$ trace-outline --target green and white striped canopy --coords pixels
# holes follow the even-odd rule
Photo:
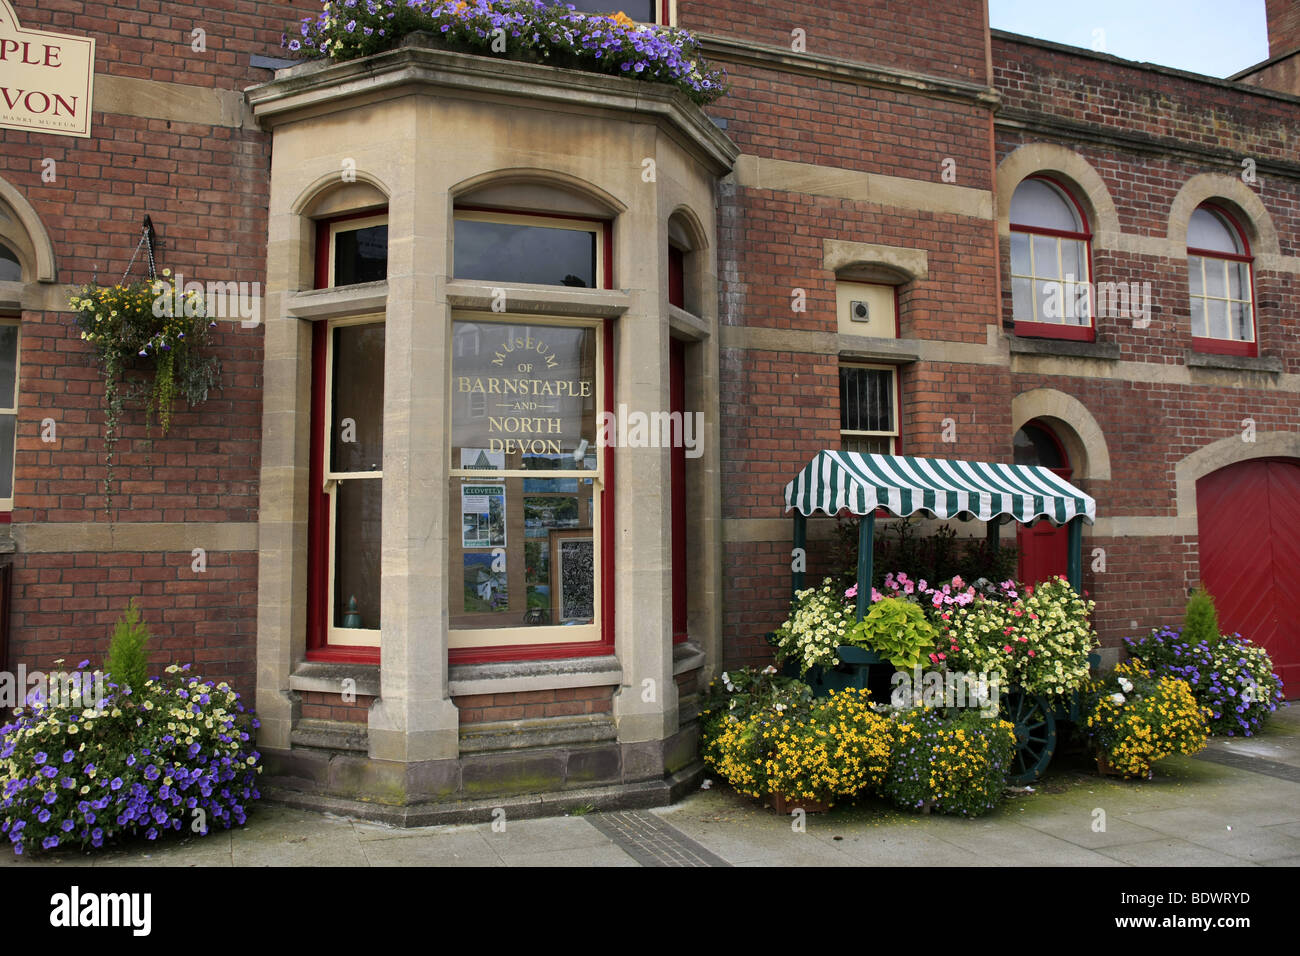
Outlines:
[[[1078,516],[1093,524],[1096,511],[1095,500],[1045,467],[830,451],[820,452],[784,489],[786,507],[808,516],[819,510],[832,516],[845,509],[856,515],[867,515],[882,507],[901,517],[921,511],[939,518],[994,520],[1004,515],[1025,524],[1044,516],[1059,526]]]

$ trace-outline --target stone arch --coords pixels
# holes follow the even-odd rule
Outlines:
[[[0,238],[16,253],[23,268],[24,281],[52,282],[56,280],[57,270],[53,244],[37,213],[20,191],[5,179],[0,178],[0,226]]]
[[[475,175],[451,187],[449,192],[454,204],[477,203],[544,212],[556,212],[591,216],[595,218],[614,218],[626,211],[627,205],[608,192],[588,181],[568,173],[552,169],[519,167],[491,171]]]
[[[670,238],[685,239],[688,251],[697,252],[707,249],[710,245],[707,234],[697,214],[689,206],[682,204],[676,207],[668,218]],[[682,236],[676,235],[677,231],[682,232]],[[676,231],[673,226],[679,227]]]
[[[1224,467],[1253,459],[1274,458],[1287,458],[1300,460],[1300,433],[1280,432],[1256,433],[1254,442],[1244,441],[1241,435],[1224,438],[1198,449],[1185,457],[1175,465],[1176,506],[1180,525],[1186,533],[1195,533],[1197,513],[1196,481]]]
[[[1040,420],[1050,425],[1066,449],[1076,478],[1092,480],[1111,480],[1111,469],[1108,448],[1103,431],[1093,415],[1077,398],[1053,389],[1040,388],[1021,393],[1012,400],[1012,434],[1030,421]]]
[[[292,203],[290,210],[294,216],[315,217],[345,212],[349,209],[362,209],[387,203],[390,192],[379,178],[362,170],[355,171],[355,181],[342,181],[339,171],[334,170],[319,177],[306,187]]]
[[[1185,252],[1187,245],[1187,231],[1190,218],[1195,209],[1208,200],[1217,200],[1237,213],[1250,241],[1252,254],[1281,255],[1277,232],[1269,212],[1255,191],[1241,181],[1239,177],[1221,173],[1202,173],[1194,176],[1184,183],[1171,204],[1166,237],[1171,245]]]
[[[1120,234],[1120,229],[1117,211],[1109,190],[1099,173],[1078,153],[1057,144],[1039,142],[1022,145],[1003,158],[997,169],[996,196],[999,235],[1010,235],[1009,211],[1013,193],[1022,180],[1034,174],[1049,174],[1061,179],[1065,185],[1072,186],[1074,197],[1083,205],[1089,220],[1088,229],[1095,236]]]

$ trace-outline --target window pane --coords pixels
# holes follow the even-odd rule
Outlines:
[[[1201,257],[1189,256],[1189,286],[1191,294],[1195,296],[1204,294],[1204,268],[1206,263]]]
[[[1061,240],[1061,250],[1065,276],[1063,278],[1073,277],[1073,281],[1084,284],[1088,279],[1088,272],[1086,252],[1086,246],[1082,241],[1074,240]]]
[[[1034,321],[1034,310],[1032,298],[1032,284],[1030,279],[1014,278],[1012,282],[1013,302],[1013,317],[1022,321]]]
[[[1189,220],[1187,245],[1192,248],[1229,253],[1240,253],[1242,249],[1235,230],[1218,214],[1204,207],[1195,210]]]
[[[335,560],[334,626],[339,628],[356,627],[371,629],[380,629],[382,480],[377,478],[343,480],[336,487]],[[355,599],[355,613],[360,615],[359,623],[351,616]]]
[[[21,281],[22,277],[21,266],[16,255],[9,247],[0,242],[0,281]]]
[[[1026,179],[1018,185],[1013,195],[1010,210],[1010,220],[1013,224],[1075,232],[1082,231],[1073,204],[1054,186],[1039,179]]]
[[[1200,337],[1208,337],[1208,331],[1206,323],[1206,300],[1199,297],[1192,297],[1190,301],[1191,327],[1193,336]]]
[[[1221,260],[1206,260],[1206,295],[1220,299],[1226,297],[1227,289],[1226,275],[1227,271],[1227,263]]]
[[[1233,338],[1244,342],[1253,341],[1253,324],[1249,303],[1233,302],[1230,305],[1231,309]]]
[[[562,6],[569,5],[574,7],[576,12],[612,15],[621,11],[630,18],[640,22],[651,23],[655,22],[655,0],[618,0],[614,3],[609,0],[553,0],[556,4]]]
[[[336,472],[382,471],[384,367],[384,324],[376,323],[335,328],[333,341],[331,449],[330,468]]]
[[[529,324],[479,323],[457,321],[453,325],[453,339],[467,347],[453,356],[452,407],[452,468],[501,469],[595,470],[597,466],[596,337],[595,329]],[[628,441],[637,439],[629,416]]]
[[[1071,320],[1067,318],[1067,306],[1072,313],[1072,303],[1067,302],[1066,289],[1062,282],[1054,280],[1037,281],[1037,317],[1035,321],[1055,323],[1060,324]]]
[[[893,394],[893,375],[890,370],[852,367],[840,367],[841,398],[841,429],[852,431],[894,431]]]
[[[1012,232],[1011,237],[1011,270],[1014,275],[1031,275],[1030,253],[1029,249],[1030,237],[1027,233]]]
[[[841,450],[863,454],[892,454],[892,438],[887,436],[841,435]]]
[[[596,233],[591,231],[519,224],[458,219],[455,223],[454,272],[456,278],[596,288]]]
[[[1231,338],[1229,328],[1227,302],[1223,300],[1208,299],[1206,303],[1209,327],[1209,337],[1221,339]]]
[[[1032,236],[1034,260],[1034,276],[1041,278],[1061,278],[1061,273],[1058,258],[1058,240],[1052,237]]]
[[[1228,282],[1229,298],[1244,300],[1249,297],[1249,282],[1246,263],[1227,263],[1228,273]]]
[[[512,628],[591,623],[594,617],[595,576],[594,535],[595,503],[592,478],[453,478],[450,484],[452,531],[450,564],[452,603],[449,622],[452,628]]]
[[[364,228],[337,232],[335,238],[334,286],[339,286],[385,280],[387,276],[387,225],[378,225]]]
[[[0,498],[11,498],[13,493],[15,436],[16,426],[16,415],[0,415]]]
[[[1013,439],[1014,463],[1018,465],[1035,465],[1055,468],[1068,466],[1068,462],[1064,460],[1056,443],[1043,429],[1032,425],[1027,425],[1017,431]]]
[[[18,336],[19,328],[15,325],[0,325],[0,408],[16,408],[16,399],[15,390],[16,380]]]

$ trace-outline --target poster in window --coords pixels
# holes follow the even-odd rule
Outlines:
[[[551,573],[552,619],[555,624],[587,624],[593,622],[595,601],[594,542],[589,531],[551,531],[552,566]]]
[[[506,490],[504,485],[461,485],[462,547],[466,549],[504,547],[506,543],[505,512]]]
[[[509,610],[508,580],[505,555],[498,553],[464,553],[464,613],[488,613]]]

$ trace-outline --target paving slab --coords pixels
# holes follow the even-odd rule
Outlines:
[[[1104,848],[1096,851],[1117,860],[1135,866],[1152,867],[1216,867],[1253,866],[1257,864],[1176,838]]]
[[[359,841],[364,865],[375,866],[500,867],[506,864],[492,848],[484,835],[471,829],[455,831],[428,832],[428,828],[422,828],[423,832],[405,839]]]

